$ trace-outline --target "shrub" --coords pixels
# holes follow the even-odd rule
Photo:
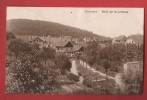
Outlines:
[[[89,78],[84,78],[83,82],[82,82],[85,86],[90,87],[94,86],[93,85],[93,84],[92,80],[88,79]]]
[[[67,72],[66,75],[69,79],[74,81],[77,82],[79,81],[79,76],[75,75],[70,72]]]
[[[56,62],[55,60],[57,67],[61,70],[61,74],[63,74],[64,75],[66,71],[70,71],[72,63],[71,65],[71,61],[70,63],[69,59],[66,55],[62,54],[61,55],[57,55],[56,58]]]

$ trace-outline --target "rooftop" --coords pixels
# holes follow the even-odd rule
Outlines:
[[[129,36],[129,40],[130,38],[133,39],[134,42],[136,43],[143,44],[143,39],[144,41],[143,36],[144,35],[142,35],[136,34],[138,35],[133,35]]]

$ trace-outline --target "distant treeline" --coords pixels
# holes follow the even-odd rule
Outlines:
[[[83,37],[81,38],[86,37],[96,37],[97,39],[101,39],[101,40],[105,39],[109,39],[109,38],[95,34],[89,31],[84,30],[77,28],[68,26],[53,22],[45,21],[34,20],[24,19],[11,19],[13,20],[8,20],[7,23],[7,31],[9,31],[15,34],[16,35],[29,35],[46,36],[50,35],[48,36],[56,36],[58,37],[62,35],[71,36],[76,38]]]

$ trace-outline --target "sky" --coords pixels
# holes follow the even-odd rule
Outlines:
[[[142,8],[84,8],[64,7],[7,7],[7,20],[12,19],[24,19],[41,20],[55,22],[66,25],[82,29],[90,31],[98,35],[106,36],[111,38],[116,37],[121,35],[125,35],[128,36],[134,34],[144,34],[144,9]]]

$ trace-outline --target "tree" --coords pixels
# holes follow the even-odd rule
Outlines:
[[[88,57],[88,63],[91,65],[93,65],[95,62],[96,57],[95,56],[92,56]]]
[[[25,46],[26,48],[31,48],[21,52],[15,61],[11,62],[8,66],[8,69],[9,67],[12,74],[13,79],[14,80],[10,80],[16,82],[17,82],[17,86],[12,82],[12,84],[12,86],[14,86],[16,87],[14,89],[7,91],[11,93],[54,93],[51,91],[53,91],[60,85],[57,78],[58,73],[57,73],[54,71],[49,70],[46,68],[42,66],[41,62],[40,51],[36,49],[32,46],[26,44]],[[11,86],[11,84],[7,84],[10,88]],[[30,46],[28,47],[26,47],[26,46]],[[28,50],[30,51],[25,51]],[[11,83],[9,82],[6,83]]]
[[[62,54],[61,55],[57,55],[56,58],[56,64],[59,69],[60,69],[62,74],[65,74],[66,69],[68,71],[70,71],[72,63],[71,65],[71,61],[70,63],[69,59],[66,55]]]
[[[53,49],[44,47],[42,48],[41,57],[44,62],[46,67],[46,64],[48,59],[52,59],[55,58],[54,52]]]
[[[25,49],[28,49],[24,47],[26,46],[23,45],[23,41],[19,39],[14,39],[16,40],[12,40],[9,45],[8,47],[10,51],[14,53],[16,58],[17,58],[20,53]]]
[[[138,68],[135,67],[135,70],[133,65],[132,67],[131,64],[128,69],[127,70],[127,71],[124,76],[124,79],[123,79],[126,86],[125,85],[125,90],[127,91],[124,91],[128,94],[142,94],[143,92],[143,63],[141,60],[140,62],[138,62],[137,66]]]
[[[121,44],[114,44],[116,45],[112,45],[112,47],[111,54],[112,52],[111,57],[113,61],[117,61],[122,62],[123,58],[124,59],[126,55],[126,49],[125,45]]]
[[[102,63],[103,66],[105,70],[106,76],[107,78],[107,73],[109,68],[111,67],[109,61],[106,59],[104,59]]]
[[[65,63],[65,67],[64,68],[68,71],[70,71],[72,64],[69,60],[66,60]]]
[[[82,54],[83,53],[76,53],[75,56],[75,58],[79,60]]]
[[[138,48],[139,60],[143,60],[144,50],[144,45],[140,45],[140,46],[139,50]]]
[[[100,53],[100,58],[103,59],[109,59],[110,55],[110,48],[108,47],[106,47],[102,49]]]
[[[6,40],[8,41],[12,39],[16,39],[15,35],[11,32],[6,32]]]
[[[37,50],[40,50],[39,45],[40,44],[35,43],[31,45]]]
[[[96,54],[96,52],[98,48],[98,42],[97,41],[93,41],[89,43],[86,49],[86,55],[89,56],[95,56]]]

